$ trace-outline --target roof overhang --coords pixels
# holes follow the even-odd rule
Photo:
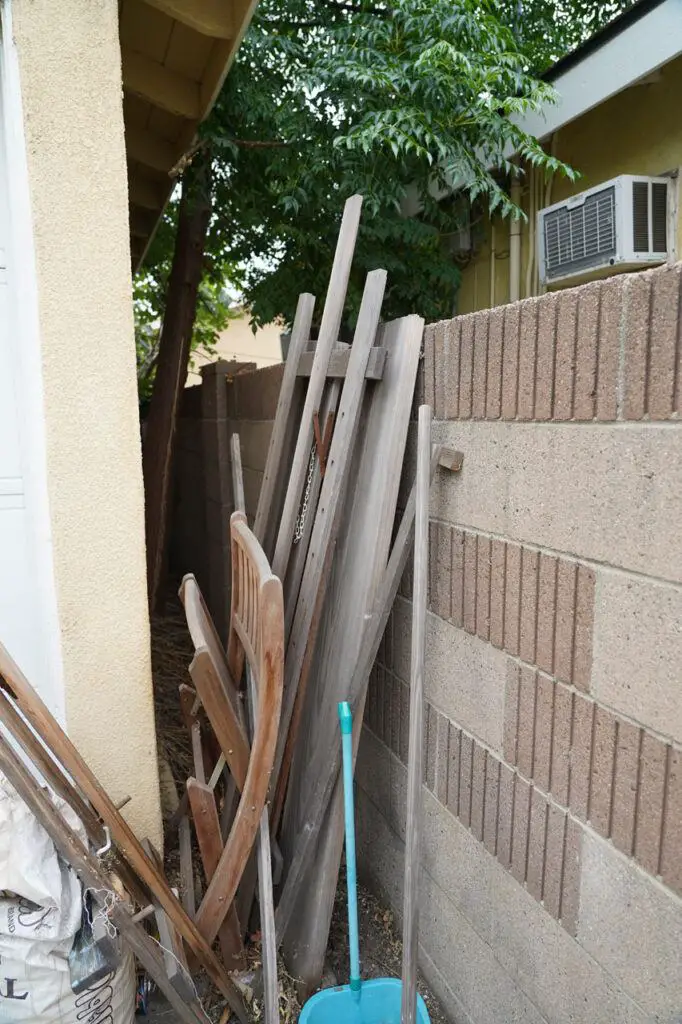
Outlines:
[[[175,183],[172,173],[194,142],[199,125],[209,114],[256,7],[258,0],[119,0],[119,28],[122,64],[123,104],[128,172],[131,253],[134,270],[140,265]]]
[[[556,90],[558,102],[544,106],[542,110],[525,115],[517,121],[524,131],[540,139],[545,138],[617,94],[641,81],[682,53],[682,0],[641,0],[576,51],[557,63],[544,77]]]

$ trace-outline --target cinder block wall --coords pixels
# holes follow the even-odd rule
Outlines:
[[[185,389],[179,418],[174,471],[174,498],[170,548],[170,569],[176,577],[191,571],[196,575],[217,626],[224,633],[229,613],[230,577],[229,518],[234,509],[230,447],[231,436],[236,431],[240,436],[247,516],[252,523],[255,514],[283,372],[283,363],[255,371],[255,365],[220,360],[201,368],[202,384]]]
[[[681,265],[623,277],[432,325],[426,329],[421,398],[435,406],[434,436],[465,453],[460,476],[440,476],[432,489],[430,579],[427,652],[421,958],[427,976],[456,1024],[633,1024],[682,1022],[682,434],[681,272]],[[405,828],[411,604],[409,571],[397,599],[373,674],[358,767],[358,838],[362,873],[400,915]],[[405,469],[405,491],[414,475],[414,445]]]

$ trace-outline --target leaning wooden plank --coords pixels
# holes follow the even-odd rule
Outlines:
[[[360,651],[366,618],[371,612],[387,566],[421,344],[423,319],[412,315],[385,327],[384,343],[388,353],[384,377],[372,393],[354,477],[349,488],[335,561],[338,567],[330,589],[313,670],[316,686],[309,691],[301,732],[311,740],[296,750],[283,822],[283,849],[286,857],[293,849],[316,788],[324,778],[329,756],[337,744],[336,701],[347,698]],[[296,913],[283,937],[283,952],[290,971],[308,989],[314,988],[321,976],[343,843],[343,797],[338,781],[318,841],[315,859],[301,888]],[[363,700],[358,694],[353,736],[361,732]],[[361,686],[364,699],[367,677]]]
[[[227,974],[219,960],[193,920],[188,916],[171,890],[166,879],[149,860],[136,837],[80,754],[1,643],[0,644],[0,674],[17,703],[21,712],[61,764],[110,830],[112,840],[117,846],[121,855],[165,911],[189,948],[204,966],[210,978],[242,1021],[247,1022],[248,1016],[242,995]]]
[[[296,696],[273,801],[272,820],[272,829],[274,835],[278,832],[281,820],[292,762],[298,739],[303,710],[314,652],[335,550],[335,543],[329,546],[318,590],[318,594],[310,626],[308,641],[299,679]]]
[[[402,987],[401,1024],[415,1024],[417,1002],[417,968],[419,913],[419,884],[421,868],[421,791],[423,775],[423,691],[426,633],[427,591],[429,562],[429,514],[431,427],[431,407],[423,404],[419,409],[416,484],[416,507],[412,615],[409,731],[404,885]]]
[[[274,915],[274,902],[272,872],[272,859],[268,807],[264,806],[261,816],[258,837],[258,878],[262,949],[264,1018],[265,1024],[279,1024],[279,993]],[[245,512],[245,503],[239,434],[233,434],[231,441],[233,489],[237,511]],[[258,691],[251,668],[246,665],[248,706],[251,734],[255,734],[259,709]]]
[[[329,547],[334,543],[340,522],[340,500],[346,486],[366,385],[364,374],[367,359],[377,331],[386,280],[386,271],[376,269],[367,277],[353,342],[347,377],[344,383],[328,463],[321,490],[305,569],[285,661],[285,678],[281,725],[273,776],[276,784],[283,758],[300,676],[310,639],[310,633]]]
[[[89,838],[98,849],[106,843],[105,831],[99,818],[74,787],[72,782],[65,777],[61,768],[55,761],[48,750],[13,705],[9,694],[3,690],[0,694],[0,719],[7,727],[46,782],[61,798],[67,801],[78,816],[84,826]]]
[[[179,826],[179,858],[181,899],[183,907],[189,918],[194,918],[196,910],[196,905],[191,832],[189,819],[186,814],[181,820]]]
[[[254,524],[254,533],[268,554],[268,536],[275,512],[274,508],[277,480],[284,467],[284,456],[288,429],[294,410],[294,395],[297,383],[297,370],[300,358],[304,352],[310,335],[315,302],[314,296],[304,293],[299,298],[293,325],[289,349],[281,384],[275,416],[258,503]]]
[[[272,564],[274,574],[283,580],[286,573],[298,509],[306,474],[313,435],[313,414],[319,410],[330,357],[339,333],[357,232],[359,226],[362,196],[353,196],[346,202],[333,263],[315,354],[315,358],[306,395],[299,434],[290,473],[290,477],[279,528]]]
[[[322,481],[322,475],[319,457],[317,453],[314,458],[312,477],[310,479],[310,490],[305,503],[306,507],[300,527],[298,541],[295,537],[286,577],[283,582],[284,592],[285,626],[285,643],[289,641],[297,602],[306,562]],[[333,380],[326,385],[322,410],[320,414],[320,425],[322,430],[326,430],[329,423],[333,426],[336,416],[341,389],[341,381]]]
[[[158,903],[153,903],[153,910],[159,935],[159,941],[168,980],[185,1002],[192,1003],[196,998],[196,991],[192,980],[182,944],[177,933],[169,922],[167,916]],[[142,845],[147,855],[156,865],[160,871],[163,867],[161,858],[149,839],[142,839]]]
[[[78,791],[48,748],[42,742],[38,735],[33,731],[14,706],[8,693],[0,688],[0,719],[6,726],[53,791],[69,803],[83,824],[90,840],[96,848],[101,848],[106,843],[106,835],[100,819]],[[128,893],[137,901],[145,900],[145,895],[135,874],[118,856],[114,856],[114,868]]]
[[[113,887],[96,857],[85,849],[79,836],[75,834],[49,799],[47,792],[39,787],[4,737],[0,735],[0,770],[20,795],[36,819],[48,834],[60,854],[74,869],[84,886],[88,888],[96,901],[129,946],[134,954],[168,1000],[172,1008],[184,1024],[205,1024],[206,1017],[182,998],[168,980],[158,948],[139,923],[134,923],[127,905],[116,900],[110,908],[106,903]]]
[[[368,380],[382,380],[386,356],[386,351],[381,347],[374,347],[371,351],[366,370],[365,375]],[[340,379],[345,377],[350,356],[349,352],[332,352],[327,370],[327,378]],[[297,374],[300,377],[310,377],[314,361],[315,351],[305,352],[300,357]]]
[[[234,433],[231,438],[230,442],[231,456],[232,478],[234,510],[246,513],[246,507],[242,465],[240,439],[238,433]]]
[[[376,596],[373,609],[365,624],[360,651],[349,689],[349,701],[354,714],[357,704],[357,695],[362,692],[375,661],[408,559],[412,544],[415,515],[416,484],[409,495],[393,545],[387,568]],[[341,750],[339,743],[329,755],[328,769],[316,788],[311,802],[306,809],[306,819],[298,835],[289,865],[285,884],[281,893],[276,912],[276,930],[279,941],[286,931],[296,907],[300,886],[316,849],[317,840],[341,767]],[[437,444],[434,448],[430,468],[430,480],[434,479],[438,466],[462,468],[462,454]],[[280,818],[273,813],[273,821],[278,822]],[[274,806],[278,807],[279,789]],[[285,776],[283,767],[280,780]]]
[[[187,782],[187,791],[202,862],[207,883],[212,879],[218,864],[223,848],[221,829],[213,790],[207,785],[191,777]],[[218,937],[225,965],[230,971],[244,966],[244,948],[242,938],[242,931],[234,904],[232,904],[218,933]]]

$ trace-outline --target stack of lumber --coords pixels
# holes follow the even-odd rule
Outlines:
[[[240,1020],[249,1019],[237,974],[245,964],[245,941],[258,929],[262,937],[262,986],[265,1024],[278,1022],[277,950],[304,997],[320,984],[343,846],[343,819],[337,703],[349,701],[354,719],[354,755],[358,747],[369,676],[410,551],[415,519],[414,487],[391,543],[423,332],[423,319],[412,315],[385,324],[380,320],[387,274],[381,269],[368,274],[351,346],[338,342],[362,204],[357,195],[346,202],[316,344],[310,341],[316,299],[305,293],[299,299],[253,528],[245,521],[238,436],[232,439],[232,484],[236,510],[230,521],[232,598],[227,648],[223,648],[193,575],[184,578],[180,593],[195,654],[177,696],[192,748],[192,771],[170,825],[179,835],[181,876],[179,896],[171,889],[152,845],[139,841],[23,675],[0,645],[0,718],[40,774],[41,786],[8,742],[0,735],[0,767],[95,897],[115,890],[123,895],[101,906],[185,1022],[205,1020],[192,978],[201,966]],[[45,785],[68,801],[86,826],[90,842],[85,850],[51,803]],[[459,455],[436,447],[431,455],[431,479],[438,466],[458,470]],[[198,849],[205,891],[199,893],[192,858]],[[156,922],[160,945],[149,934],[150,918]]]
[[[343,845],[343,799],[340,779],[341,749],[337,720],[337,702],[349,700],[354,716],[354,750],[357,754],[370,672],[409,553],[416,507],[412,493],[391,549],[399,486],[421,350],[423,319],[413,315],[382,324],[381,309],[386,281],[385,270],[372,271],[367,277],[353,342],[348,353],[337,342],[361,208],[361,197],[355,196],[346,203],[317,342],[311,362],[308,342],[315,301],[309,294],[300,296],[254,525],[254,529],[284,586],[286,652],[280,734],[271,785],[271,830],[281,849],[284,870],[276,895],[276,937],[288,970],[299,982],[302,997],[314,990],[322,976]],[[434,461],[457,469],[457,459],[437,451]],[[311,375],[303,379],[296,372],[305,359]]]

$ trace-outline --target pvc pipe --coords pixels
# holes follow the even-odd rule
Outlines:
[[[352,721],[350,705],[346,701],[338,703],[338,712],[342,741],[346,861],[350,959],[350,990],[359,997],[361,987],[357,895],[357,882],[354,813],[353,776]]]
[[[516,216],[510,223],[510,252],[509,275],[509,302],[519,301],[520,295],[521,246],[521,220]],[[512,181],[511,188],[511,198],[516,207],[520,207],[521,195],[521,186],[519,178],[515,177]]]
[[[537,186],[535,168],[531,165],[528,172],[529,178],[528,245],[526,268],[525,297],[529,297],[533,292],[533,276],[535,256],[535,223],[536,201],[536,192]]]
[[[490,257],[490,300],[489,305],[491,309],[495,306],[495,284],[496,262],[496,234],[494,221],[491,220],[490,233],[491,242]]]

